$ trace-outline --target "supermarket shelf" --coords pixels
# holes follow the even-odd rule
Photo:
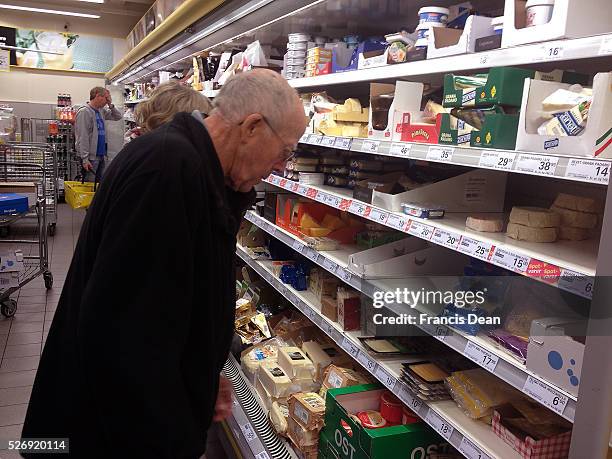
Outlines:
[[[604,34],[599,36],[551,41],[476,53],[472,53],[385,66],[339,73],[289,80],[290,85],[297,89],[305,89],[336,85],[380,80],[401,79],[407,77],[423,75],[465,71],[501,66],[525,65],[578,60],[590,58],[601,58],[612,55],[612,34]],[[560,49],[556,56],[551,50]]]
[[[428,220],[411,217],[401,213],[391,212],[351,198],[351,190],[322,186],[304,185],[272,175],[263,181],[338,209],[343,210],[456,251],[460,252],[581,296],[590,300],[592,293],[598,249],[598,243],[595,239],[579,242],[559,241],[553,244],[540,244],[519,241],[506,237],[504,233],[479,233],[465,228],[466,213],[449,213],[441,220]]]
[[[237,254],[243,260],[299,310],[303,313],[379,381],[396,395],[442,436],[467,457],[510,459],[521,456],[494,433],[486,424],[469,419],[453,401],[427,402],[418,399],[401,380],[400,375],[401,363],[411,359],[386,359],[382,361],[372,357],[361,345],[357,338],[358,332],[342,332],[336,324],[320,314],[320,304],[310,292],[299,292],[284,284],[273,275],[269,266],[270,262],[253,260],[243,248],[237,246]]]
[[[279,437],[268,420],[267,412],[264,408],[258,394],[242,371],[236,359],[230,355],[223,368],[223,373],[230,381],[233,387],[232,414],[233,422],[229,423],[231,429],[244,457],[253,457],[257,459],[294,459],[298,457],[289,443]]]
[[[548,408],[573,422],[577,401],[576,397],[546,381],[536,374],[528,370],[525,365],[510,354],[483,337],[468,335],[452,328],[441,325],[416,325],[423,331],[435,337],[457,352],[469,358],[502,380],[519,390],[527,394]],[[418,291],[427,280],[423,279],[389,279],[373,281],[367,281],[352,274],[347,270],[348,255],[363,249],[356,248],[352,251],[344,246],[342,251],[317,251],[307,247],[298,238],[261,217],[252,210],[245,215],[246,219],[271,235],[300,253],[367,296],[372,297],[374,291],[393,291],[398,288],[407,288]],[[398,314],[411,312],[405,306],[395,305],[389,309]],[[457,283],[446,278],[440,280],[450,284],[440,289],[445,290]],[[437,313],[418,306],[416,311],[433,315]]]
[[[609,177],[612,172],[612,161],[608,160],[545,154],[520,151],[465,147],[461,147],[449,145],[429,144],[409,142],[396,142],[344,137],[325,136],[314,134],[303,134],[299,143],[377,155],[390,156],[405,159],[414,159],[510,172],[606,185],[609,183]]]

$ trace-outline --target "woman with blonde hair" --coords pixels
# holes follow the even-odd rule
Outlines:
[[[169,81],[160,85],[153,91],[148,99],[142,102],[136,107],[135,114],[135,120],[138,126],[137,128],[133,129],[126,134],[126,142],[145,133],[153,130],[171,120],[178,112],[193,112],[195,109],[207,115],[212,109],[212,104],[205,96],[189,87],[173,81]]]

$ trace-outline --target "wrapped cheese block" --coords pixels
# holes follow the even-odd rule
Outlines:
[[[270,420],[276,431],[281,435],[285,435],[287,431],[289,414],[288,406],[278,402],[273,402],[269,414]]]
[[[514,239],[530,242],[554,242],[557,240],[558,228],[535,228],[515,223],[509,223],[507,229],[507,236]]]
[[[331,357],[324,351],[322,346],[315,341],[303,342],[302,349],[304,352],[310,359],[312,361],[315,368],[315,373],[314,377],[316,381],[321,381],[323,374],[324,370],[332,363]]]
[[[275,345],[262,344],[264,345],[258,345],[241,356],[241,365],[243,370],[251,382],[254,382],[255,376],[262,363],[267,362],[277,363],[277,351],[278,347]]]
[[[293,394],[288,400],[289,412],[289,417],[292,418],[300,424],[306,429],[314,429],[321,428],[323,424],[323,419],[325,412],[325,401],[318,394],[310,392]]]
[[[312,361],[307,357],[304,354],[298,347],[280,347],[278,353],[278,364],[290,378],[310,378],[311,380],[314,378],[315,370]]]
[[[510,215],[510,222],[532,228],[545,228],[558,227],[560,224],[561,218],[559,214],[549,209],[536,207],[520,207],[516,206],[512,208]]]
[[[467,217],[466,223],[466,227],[475,231],[484,232],[502,232],[503,226],[504,221],[502,217],[493,215],[483,215],[471,215]]]
[[[292,441],[300,448],[317,445],[319,440],[319,429],[306,429],[297,421],[294,418],[290,417],[288,419],[288,433]]]
[[[266,362],[261,365],[258,374],[258,380],[269,395],[276,398],[288,396],[292,383],[286,372],[275,363],[271,362]]]
[[[597,226],[598,218],[597,214],[578,211],[570,210],[552,205],[551,210],[557,213],[561,216],[561,225],[570,227],[588,229],[592,229]]]
[[[566,209],[591,213],[603,213],[603,202],[597,199],[572,195],[564,193],[559,193],[552,206]]]
[[[591,236],[590,231],[586,229],[569,227],[565,226],[561,226],[559,229],[559,239],[563,240],[578,241],[589,239]]]

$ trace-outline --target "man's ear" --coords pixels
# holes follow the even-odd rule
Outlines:
[[[256,114],[251,114],[246,117],[241,124],[241,129],[243,134],[247,136],[251,136],[255,134],[256,129],[261,129],[261,125],[263,121],[262,115],[255,113]]]

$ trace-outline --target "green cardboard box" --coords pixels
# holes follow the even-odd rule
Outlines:
[[[376,429],[366,429],[352,419],[349,415],[366,410],[379,410],[380,396],[386,390],[381,384],[368,384],[336,389],[328,389],[326,399],[325,425],[320,434],[319,450],[325,457],[337,459],[376,459],[405,458],[425,459],[434,452],[440,452],[449,448],[448,443],[443,439],[424,422],[407,425],[400,425]]]
[[[474,147],[481,147],[513,150],[515,149],[519,118],[519,114],[497,114],[487,116],[481,130],[471,131],[470,145]]]
[[[460,130],[457,128],[457,124],[461,121],[448,113],[439,114],[440,118],[440,131],[438,140],[439,144],[453,145],[466,146],[470,146],[470,136],[471,132]]]

